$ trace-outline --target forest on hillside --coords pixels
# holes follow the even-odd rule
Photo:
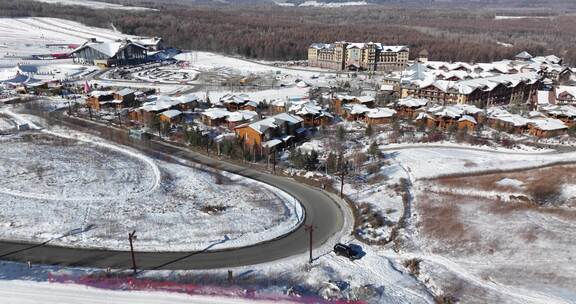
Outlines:
[[[0,15],[9,17],[46,16],[70,19],[91,25],[110,28],[111,24],[126,33],[140,35],[161,36],[171,45],[185,49],[213,51],[240,55],[255,59],[282,60],[306,59],[307,47],[313,42],[356,41],[371,41],[389,44],[404,44],[410,46],[413,56],[423,49],[428,50],[432,60],[480,62],[508,58],[522,50],[527,50],[534,55],[556,54],[564,57],[568,63],[576,64],[576,16],[557,12],[545,11],[547,18],[510,19],[496,20],[498,12],[487,10],[391,8],[377,6],[334,9],[308,8],[289,8],[270,6],[166,6],[157,11],[131,11],[93,10],[71,6],[50,5],[26,0],[0,0]],[[534,14],[539,12],[532,10],[527,13]]]

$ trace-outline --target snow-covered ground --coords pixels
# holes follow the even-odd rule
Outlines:
[[[40,242],[51,240],[53,244],[82,247],[98,247],[126,250],[125,231],[138,230],[137,249],[143,251],[172,250],[199,250],[218,243],[217,248],[241,247],[281,236],[296,228],[303,218],[303,211],[299,203],[286,193],[271,186],[235,175],[212,170],[181,160],[170,162],[147,157],[133,150],[101,141],[88,135],[65,129],[55,129],[0,136],[0,224],[3,228],[0,232],[0,238]],[[20,120],[27,121],[27,116],[20,116]]]
[[[132,291],[123,291],[105,290],[78,285],[70,284],[55,284],[44,282],[22,281],[12,281],[0,280],[0,297],[4,303],[17,304],[75,304],[79,303],[102,304],[160,304],[164,303],[185,304],[193,303],[200,304],[217,304],[236,303],[240,304],[257,303],[292,303],[287,301],[263,301],[251,299],[229,298],[218,296],[201,296],[162,292]]]
[[[265,73],[267,72],[278,73],[278,75],[288,75],[296,77],[309,78],[322,73],[318,71],[310,71],[298,69],[293,69],[280,67],[276,67],[253,61],[236,58],[208,52],[196,51],[189,53],[183,53],[176,56],[175,59],[189,62],[191,67],[202,69],[210,69],[221,68],[234,70],[243,74],[248,75],[252,73]],[[336,73],[326,73],[333,76]]]
[[[575,247],[567,241],[573,239],[576,195],[573,167],[558,167],[513,173],[498,173],[488,182],[484,176],[464,176],[487,171],[523,169],[568,162],[576,162],[576,152],[558,153],[550,149],[532,149],[526,146],[511,149],[442,142],[426,144],[383,144],[379,146],[384,156],[380,161],[359,157],[362,152],[367,152],[369,144],[374,140],[385,142],[378,133],[370,140],[352,125],[346,125],[349,132],[344,146],[347,159],[353,164],[351,176],[346,179],[343,191],[357,207],[360,220],[356,231],[361,238],[376,243],[368,247],[371,253],[392,261],[417,261],[413,273],[438,299],[444,297],[458,299],[463,303],[574,303],[576,296],[574,269],[569,262]],[[339,145],[325,135],[301,145],[303,151],[318,150],[321,160]],[[559,197],[549,206],[539,207],[525,202],[538,194]],[[464,175],[451,178],[453,185],[428,179],[453,174]],[[408,185],[409,212],[404,214],[403,185]],[[546,188],[557,184],[560,188],[551,194]],[[340,187],[339,177],[333,177],[334,187]],[[391,232],[399,227],[397,238],[391,237]],[[400,216],[407,215],[400,227]],[[302,175],[308,176],[323,175],[307,173]]]
[[[305,1],[298,6],[301,7],[316,7],[331,8],[335,8],[349,6],[364,6],[369,4],[365,1],[360,1],[338,2],[327,2],[309,1]]]
[[[432,148],[424,148],[400,150],[391,152],[396,160],[404,164],[414,178],[429,178],[443,175],[461,173],[469,173],[493,170],[504,170],[538,166],[553,163],[567,161],[576,161],[576,152],[564,153],[548,153],[544,154],[516,153],[512,152],[506,153],[495,153],[490,151],[470,150],[445,147],[447,148],[430,147]]]
[[[419,279],[432,289],[456,297],[467,303],[483,302],[518,303],[574,303],[576,297],[574,269],[571,264],[573,245],[570,241],[576,232],[573,223],[575,212],[570,205],[556,207],[539,207],[507,196],[530,197],[530,189],[549,187],[543,172],[534,170],[517,173],[497,173],[491,182],[487,183],[483,176],[455,177],[451,186],[421,179],[451,174],[465,174],[493,170],[505,170],[536,167],[547,164],[576,161],[576,153],[549,153],[545,154],[503,153],[447,148],[408,149],[389,152],[391,157],[406,168],[413,183],[414,212],[402,236],[405,252],[400,255],[407,258],[411,256],[421,260]],[[568,180],[566,185],[560,185],[563,201],[574,202],[573,183]],[[559,174],[560,169],[548,174]]]
[[[152,10],[149,8],[133,6],[125,6],[117,4],[98,1],[84,0],[34,0],[34,1],[46,3],[51,4],[70,5],[83,6],[88,7],[92,9],[103,9],[126,10],[133,10],[137,11],[148,10]]]
[[[7,66],[11,57],[22,57],[41,54],[63,53],[71,51],[70,45],[78,45],[83,43],[90,38],[96,38],[101,41],[112,41],[125,38],[135,38],[132,36],[123,34],[110,29],[105,29],[92,27],[73,21],[55,18],[37,17],[32,17],[28,18],[0,18],[0,59],[4,58],[2,65]]]

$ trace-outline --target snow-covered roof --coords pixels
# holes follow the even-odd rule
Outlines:
[[[216,119],[225,118],[231,113],[233,113],[223,108],[211,108],[204,110],[202,113],[202,115],[206,116],[212,119]]]
[[[127,88],[125,88],[121,90],[116,92],[117,95],[122,96],[126,96],[134,93],[134,90]]]
[[[140,44],[144,46],[155,46],[159,44],[162,40],[162,38],[158,37],[138,37],[132,40],[135,40],[133,41]]]
[[[546,118],[544,119],[535,119],[530,121],[529,124],[530,124],[536,128],[545,131],[551,131],[558,130],[567,129],[567,127],[561,120],[550,118]]]
[[[285,107],[287,103],[288,102],[282,99],[275,99],[277,100],[272,100],[268,103],[270,103],[270,105],[277,107]]]
[[[525,59],[529,59],[533,58],[533,56],[527,52],[525,51],[523,51],[521,52],[514,57],[516,58]]]
[[[374,108],[376,109],[372,109],[365,115],[369,118],[386,118],[393,117],[396,113],[396,111],[392,109],[388,108]]]
[[[360,96],[355,98],[358,102],[363,103],[367,103],[376,101],[374,100],[376,99],[372,96]]]
[[[429,114],[424,112],[420,112],[422,113],[419,113],[416,119],[417,120],[428,119],[432,119],[432,116]]]
[[[255,111],[241,110],[242,111],[230,112],[228,114],[226,120],[229,122],[240,122],[250,120],[257,116],[258,115]]]
[[[274,147],[283,143],[283,141],[278,139],[274,139],[267,141],[263,143],[262,142],[262,147],[267,148],[269,148]]]
[[[179,104],[179,102],[173,100],[168,96],[153,96],[150,98],[154,101],[145,102],[139,109],[149,112],[157,112],[161,111],[166,110]]]
[[[299,81],[296,86],[299,88],[305,88],[309,86],[306,82],[302,81]]]
[[[182,114],[182,112],[178,110],[168,110],[161,113],[159,114],[165,116],[169,118],[174,118]]]
[[[346,48],[351,49],[355,48],[362,49],[370,47],[373,47],[383,52],[395,52],[408,51],[409,47],[405,45],[387,45],[380,43],[369,42],[367,43],[342,42],[340,43],[347,44]],[[319,49],[332,49],[336,47],[336,44],[314,43],[310,45],[310,48]]]
[[[499,108],[491,108],[489,109],[488,110],[488,114],[490,118],[511,124],[515,127],[519,127],[526,126],[530,121],[530,120],[521,116],[516,114],[512,114],[503,109]]]
[[[237,94],[239,95],[233,94],[227,94],[220,98],[220,102],[221,101],[228,104],[232,103],[237,104],[244,104],[249,101],[250,101],[250,97],[248,95],[244,94]]]
[[[321,113],[323,108],[313,103],[304,103],[304,104],[292,106],[290,109],[291,111],[295,110],[297,115],[317,115]]]
[[[113,57],[117,55],[120,51],[131,45],[144,49],[146,49],[146,47],[138,43],[133,42],[129,40],[124,40],[120,41],[110,41],[106,42],[96,41],[88,41],[79,47],[72,51],[72,53],[77,53],[77,52],[86,48],[90,48],[95,50],[109,57]]]
[[[477,122],[475,118],[469,115],[464,115],[457,121],[468,121],[474,123],[472,124],[477,124]]]
[[[360,114],[364,114],[369,112],[372,110],[363,104],[347,104],[349,105],[345,105],[344,108],[349,110],[350,114],[356,115]]]
[[[191,93],[189,94],[185,94],[178,97],[173,98],[174,100],[179,102],[182,104],[190,103],[191,102],[198,101],[199,99],[197,95]]]
[[[526,73],[509,74],[505,74],[484,78],[480,78],[457,81],[437,80],[430,82],[424,82],[416,83],[421,89],[429,86],[433,86],[444,92],[456,92],[460,94],[466,95],[470,94],[476,90],[490,91],[496,88],[497,86],[502,85],[509,87],[514,87],[521,83],[532,84],[542,77],[535,72],[524,72]]]
[[[96,90],[98,91],[93,91],[88,93],[88,96],[93,97],[97,97],[111,95],[113,94],[113,91],[100,91]]]
[[[537,111],[531,111],[528,113],[528,117],[532,119],[533,118],[544,118],[547,116],[545,115],[541,112]]]
[[[401,106],[416,108],[422,107],[427,105],[429,101],[427,99],[423,98],[406,97],[406,98],[399,99],[397,104]]]
[[[287,113],[281,113],[261,120],[250,124],[247,126],[261,134],[265,132],[269,129],[274,129],[280,127],[284,123],[288,123],[286,124],[291,125],[298,124],[304,120],[298,116]]]
[[[385,84],[383,85],[381,85],[380,90],[383,91],[392,91],[394,90],[394,86],[393,85],[389,85]]]
[[[545,107],[544,109],[549,115],[558,116],[568,117],[571,118],[576,117],[576,107],[569,105],[564,105],[562,106],[553,106]]]
[[[428,112],[436,116],[443,117],[448,117],[454,119],[462,117],[464,115],[474,115],[478,113],[482,112],[482,110],[472,105],[456,104],[458,105],[439,106],[428,109]]]

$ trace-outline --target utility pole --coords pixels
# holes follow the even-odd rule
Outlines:
[[[275,173],[276,165],[276,148],[274,148],[273,152],[272,161],[273,169],[273,173]]]
[[[134,274],[138,273],[137,272],[137,269],[135,257],[133,246],[133,241],[137,238],[135,234],[136,233],[135,229],[132,233],[129,233],[129,239],[131,255],[132,262]]]
[[[343,196],[343,191],[344,183],[345,171],[342,169],[340,173],[339,172],[341,182],[340,193],[340,197],[342,200]]]
[[[313,246],[313,236],[314,226],[310,224],[311,225],[305,225],[305,231],[308,232],[309,232],[309,263],[312,264],[313,262],[313,254],[312,250]]]

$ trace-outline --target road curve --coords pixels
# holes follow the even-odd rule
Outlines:
[[[164,142],[152,141],[144,147],[136,146],[142,151],[148,154],[167,154],[199,163],[267,183],[283,190],[298,199],[305,209],[307,223],[313,223],[315,227],[313,242],[314,249],[320,247],[345,228],[345,218],[350,213],[345,210],[348,206],[333,195],[307,185],[299,183],[289,178],[278,176],[211,158]],[[136,258],[139,269],[166,269],[170,270],[185,269],[205,269],[234,267],[269,262],[307,252],[309,243],[308,235],[301,226],[286,236],[251,246],[234,249],[214,250],[207,248],[203,251],[189,252],[137,252]],[[126,269],[131,268],[130,254],[125,251],[81,249],[53,246],[48,243],[39,244],[12,242],[0,242],[0,259],[38,264]],[[126,133],[122,130],[107,128],[107,132],[117,133],[118,137],[126,138]],[[91,129],[104,127],[90,123]],[[136,147],[134,143],[128,146]],[[137,241],[134,248],[137,250]]]

